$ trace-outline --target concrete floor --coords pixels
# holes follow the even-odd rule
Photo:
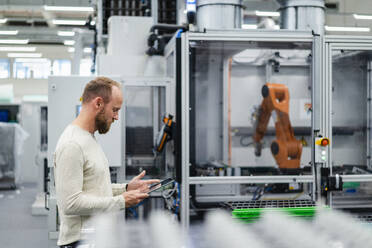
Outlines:
[[[35,199],[37,192],[37,184],[24,184],[15,190],[0,190],[0,235],[1,247],[14,248],[37,247],[48,247],[47,216],[31,216],[31,206]]]

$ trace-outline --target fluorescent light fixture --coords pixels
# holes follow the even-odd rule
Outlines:
[[[83,50],[84,53],[91,53],[92,52],[92,48],[88,47],[85,47]]]
[[[57,34],[59,36],[74,36],[75,34],[75,32],[71,31],[58,31]]]
[[[253,24],[242,24],[242,29],[257,29],[257,25]]]
[[[92,7],[88,7],[70,6],[49,6],[45,5],[44,8],[44,10],[49,11],[68,11],[87,12],[93,12],[94,10],[94,8]]]
[[[8,19],[5,18],[1,18],[0,20],[0,24],[2,24],[6,23]]]
[[[18,52],[34,52],[36,49],[36,47],[18,47],[14,46],[10,47],[1,47],[0,45],[0,51]]]
[[[22,39],[17,40],[5,39],[0,39],[0,44],[26,44],[30,41],[28,39],[20,40]]]
[[[15,62],[28,63],[35,63],[46,62],[49,60],[45,58],[17,58],[16,57]]]
[[[18,34],[18,30],[0,30],[0,35],[17,35]]]
[[[40,53],[8,53],[7,56],[13,58],[19,57],[22,58],[39,58],[43,55]]]
[[[74,53],[75,52],[75,48],[73,47],[68,47],[68,52],[70,53]]]
[[[74,45],[75,43],[75,41],[73,40],[65,40],[64,43],[64,45],[68,46],[69,45]]]
[[[341,27],[329,26],[325,26],[325,30],[328,31],[345,32],[370,32],[370,28],[366,27]]]
[[[51,21],[53,22],[52,23],[56,25],[85,25],[86,23],[86,21],[84,20],[59,20],[55,19]]]
[[[258,16],[274,17],[278,17],[280,16],[280,12],[276,12],[262,11],[255,11],[255,14]]]
[[[355,19],[368,20],[372,20],[372,15],[365,15],[353,14],[353,16]]]

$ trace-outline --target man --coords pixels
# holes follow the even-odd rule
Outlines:
[[[108,78],[98,77],[86,85],[82,98],[82,107],[78,116],[64,131],[60,137],[54,155],[54,161],[57,202],[60,219],[60,230],[58,242],[59,247],[77,247],[81,237],[80,230],[87,226],[90,216],[98,213],[118,211],[137,204],[148,196],[149,185],[160,180],[140,180],[145,176],[145,171],[134,178],[127,184],[111,184],[108,160],[94,136],[95,130],[102,134],[108,132],[112,123],[117,119],[123,100],[120,84]]]

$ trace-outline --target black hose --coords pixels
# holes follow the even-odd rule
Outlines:
[[[152,26],[150,30],[150,34],[147,41],[149,47],[147,51],[146,50],[146,54],[150,56],[155,55],[163,55],[164,51],[164,48],[167,43],[173,36],[173,34],[167,34],[159,35],[158,31],[155,34],[155,30],[162,31],[174,31],[171,33],[173,33],[180,29],[184,31],[187,30],[187,27],[182,25],[166,24],[157,24]],[[156,47],[155,45],[156,40],[158,43]]]
[[[156,30],[161,30],[172,31],[176,31],[180,29],[184,30],[183,31],[187,30],[187,27],[182,25],[166,24],[156,24],[151,27],[150,32],[152,33]]]

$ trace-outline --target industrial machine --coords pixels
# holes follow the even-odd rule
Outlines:
[[[47,184],[45,178],[48,177],[47,154],[47,101],[41,99],[31,100],[24,99],[22,102],[21,115],[22,116],[21,123],[23,128],[29,135],[28,139],[25,142],[25,148],[22,157],[22,162],[21,177],[23,182],[36,183],[38,192],[34,203],[33,203],[31,211],[33,215],[47,215],[48,213],[46,207],[46,200]]]
[[[164,54],[168,65],[174,63],[173,69],[169,75],[175,82],[177,128],[175,132],[175,155],[180,157],[175,163],[177,179],[181,182],[181,221],[185,227],[204,210],[219,207],[218,203],[227,202],[249,207],[249,200],[262,202],[271,206],[280,206],[279,201],[288,201],[291,206],[301,205],[301,201],[306,201],[310,206],[325,196],[327,205],[348,210],[351,206],[356,212],[370,211],[367,186],[371,179],[369,168],[370,151],[370,114],[369,98],[370,94],[369,55],[371,38],[367,37],[324,36],[324,1],[318,0],[303,1],[278,1],[281,5],[281,30],[273,31],[266,30],[240,31],[242,1],[197,1],[196,6],[196,27],[188,31],[179,31],[166,46]],[[259,100],[257,92],[263,87],[265,82],[285,82],[291,94],[289,110],[280,109],[275,119],[282,117],[287,135],[284,139],[291,140],[290,152],[282,156],[283,162],[275,162],[270,153],[270,144],[276,140],[275,123],[269,121],[265,137],[255,136],[255,128],[244,113]],[[288,157],[292,160],[289,167],[299,169],[294,173],[279,171],[271,168],[288,162]],[[254,153],[256,141],[262,142],[262,156],[256,157]],[[367,99],[346,104],[350,94],[357,99]],[[285,144],[277,142],[279,149]],[[284,113],[291,117],[291,125],[288,119]],[[352,119],[347,117],[351,111]],[[264,105],[269,105],[269,98]]]
[[[20,124],[21,122],[21,108],[20,104],[12,103],[0,103],[0,120],[1,130],[0,130],[3,141],[0,147],[0,188],[5,189],[14,189],[22,182],[24,175],[22,175],[23,157],[22,158],[23,152],[24,142],[26,141],[29,135],[22,127]]]
[[[0,147],[0,189],[13,189],[17,188],[22,181],[21,174],[22,166],[21,162],[23,150],[24,141],[28,138],[28,133],[17,123],[6,123],[0,122],[0,134],[2,138],[2,143]]]
[[[202,212],[212,208],[219,208],[223,202],[238,202],[250,200],[289,200],[296,204],[301,200],[314,201],[315,176],[310,165],[312,160],[311,145],[303,146],[301,160],[297,161],[299,170],[294,173],[278,170],[277,164],[271,153],[270,145],[275,139],[274,123],[269,122],[267,132],[263,140],[262,157],[254,156],[254,126],[251,122],[247,109],[252,109],[263,98],[258,93],[266,82],[286,82],[287,87],[291,90],[291,100],[289,109],[294,135],[299,135],[309,145],[312,141],[312,112],[307,109],[312,105],[312,91],[309,85],[313,85],[315,79],[311,74],[312,64],[321,57],[308,55],[313,54],[313,46],[317,42],[311,32],[289,31],[234,31],[230,30],[212,31],[202,33],[184,32],[175,36],[166,48],[165,57],[171,61],[176,61],[176,70],[171,76],[176,85],[176,111],[177,123],[175,135],[176,147],[175,154],[181,158],[176,163],[176,168],[182,171],[176,175],[181,182],[181,222],[187,226],[191,218],[203,218]],[[274,58],[281,65],[277,73],[274,63],[270,63]]]
[[[6,122],[19,123],[20,121],[20,111],[21,107],[19,104],[3,103],[1,104],[0,102],[0,122]]]
[[[262,88],[261,94],[264,98],[258,110],[256,123],[255,124],[255,132],[253,136],[255,144],[255,156],[261,156],[262,145],[261,141],[265,133],[272,111],[275,111],[276,115],[275,125],[276,135],[276,140],[271,143],[271,151],[280,169],[295,169],[300,167],[300,161],[302,149],[302,144],[294,136],[294,132],[290,123],[289,114],[289,92],[287,86],[280,84],[273,84],[267,83]]]
[[[328,179],[322,181],[324,193],[327,197],[329,204],[332,208],[341,209],[356,213],[365,219],[369,219],[371,214],[371,204],[370,193],[372,171],[371,166],[371,135],[370,131],[371,121],[371,103],[369,99],[371,95],[371,54],[372,48],[369,43],[371,41],[370,37],[354,40],[353,37],[341,36],[334,39],[326,36],[326,58],[329,63],[326,73],[326,96],[328,100],[325,105],[329,110],[327,117],[328,124],[326,137],[330,139],[328,151],[324,157],[319,157],[319,161],[324,161],[327,168],[323,169],[322,178],[329,174]],[[325,190],[331,186],[332,190]]]

